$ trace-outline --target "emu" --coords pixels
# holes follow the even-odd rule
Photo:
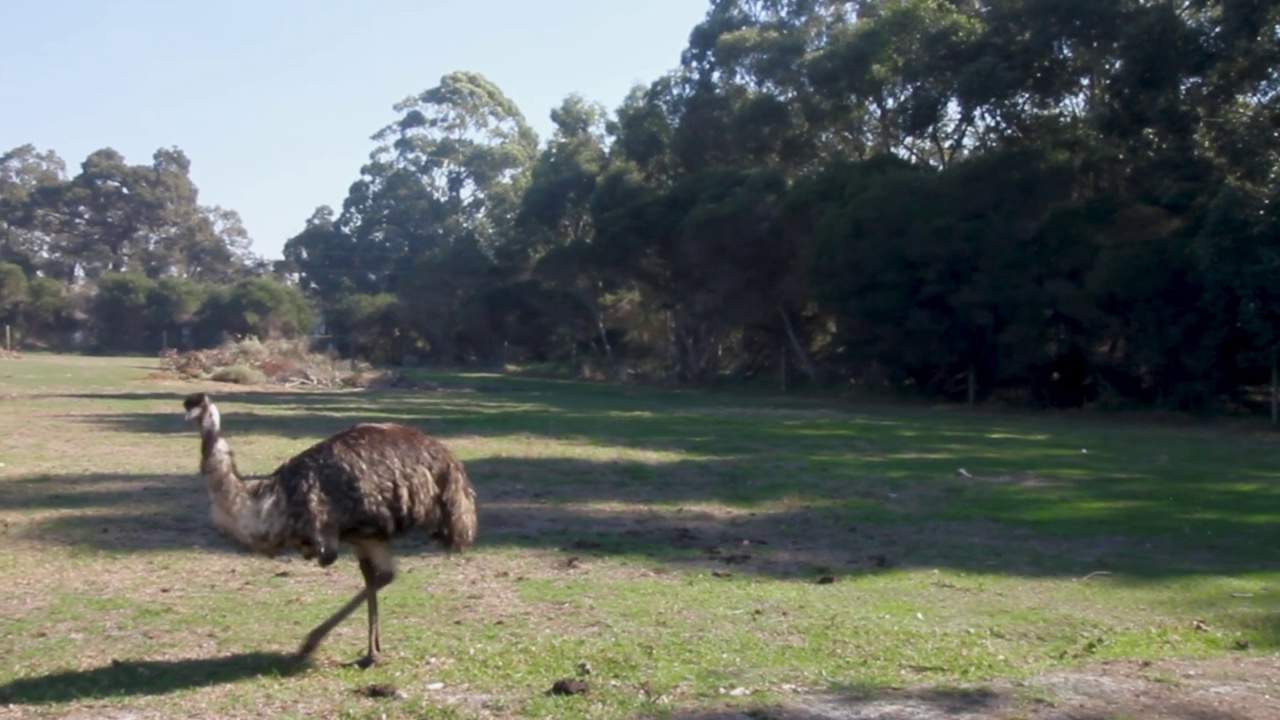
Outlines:
[[[463,465],[443,443],[411,427],[398,424],[359,424],[346,428],[289,459],[268,476],[246,477],[238,471],[231,448],[221,436],[220,413],[207,393],[194,393],[184,398],[185,418],[199,424],[201,435],[201,473],[206,482],[211,503],[212,520],[217,527],[257,553],[272,555],[288,547],[324,567],[336,561],[339,541],[351,545],[366,585],[348,603],[310,632],[295,655],[296,662],[309,659],[328,633],[364,602],[368,608],[368,646],[366,655],[354,663],[363,669],[377,663],[380,655],[377,591],[391,583],[395,575],[389,540],[415,530],[423,531],[450,551],[462,551],[474,541],[477,529],[475,495]]]

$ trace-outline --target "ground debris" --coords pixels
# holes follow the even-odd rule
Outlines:
[[[866,560],[875,567],[883,568],[889,566],[890,562],[886,556],[882,554],[875,554],[866,556]]]
[[[183,351],[168,349],[161,354],[161,372],[152,374],[155,378],[209,379],[243,383],[279,385],[290,387],[325,388],[438,389],[437,385],[418,381],[396,372],[375,370],[367,363],[341,359],[331,352],[312,352],[309,340],[261,340],[251,336],[240,340],[228,341],[215,348]]]
[[[394,685],[387,683],[381,683],[364,686],[356,689],[356,693],[372,698],[404,698],[407,696]]]
[[[569,678],[565,678],[556,681],[549,691],[549,695],[574,695],[585,694],[589,689],[589,683],[584,680]]]

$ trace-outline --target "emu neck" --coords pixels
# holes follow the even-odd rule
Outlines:
[[[266,486],[260,481],[246,480],[239,472],[235,464],[233,452],[220,434],[219,417],[216,408],[209,405],[201,421],[201,473],[206,482],[211,502],[211,515],[214,524],[226,534],[255,550],[263,552],[273,552],[284,544],[281,526],[270,522],[278,515],[273,512],[274,494],[261,492]]]
[[[201,422],[201,470],[212,488],[220,489],[225,483],[236,482],[242,479],[234,461],[234,456],[229,446],[220,436],[220,417],[216,407],[210,405]]]

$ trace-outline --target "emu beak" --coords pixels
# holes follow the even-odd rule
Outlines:
[[[193,407],[185,412],[184,419],[188,421],[194,420],[199,416],[201,408],[199,406]]]

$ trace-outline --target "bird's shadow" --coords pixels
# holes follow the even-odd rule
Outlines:
[[[61,671],[39,676],[17,679],[0,686],[0,704],[16,704],[37,705],[91,699],[100,699],[163,694],[186,689],[224,684],[261,676],[282,676],[294,673],[306,665],[297,663],[294,655],[278,653],[252,652],[219,657],[153,661],[147,660],[112,660],[110,664],[90,669]]]

